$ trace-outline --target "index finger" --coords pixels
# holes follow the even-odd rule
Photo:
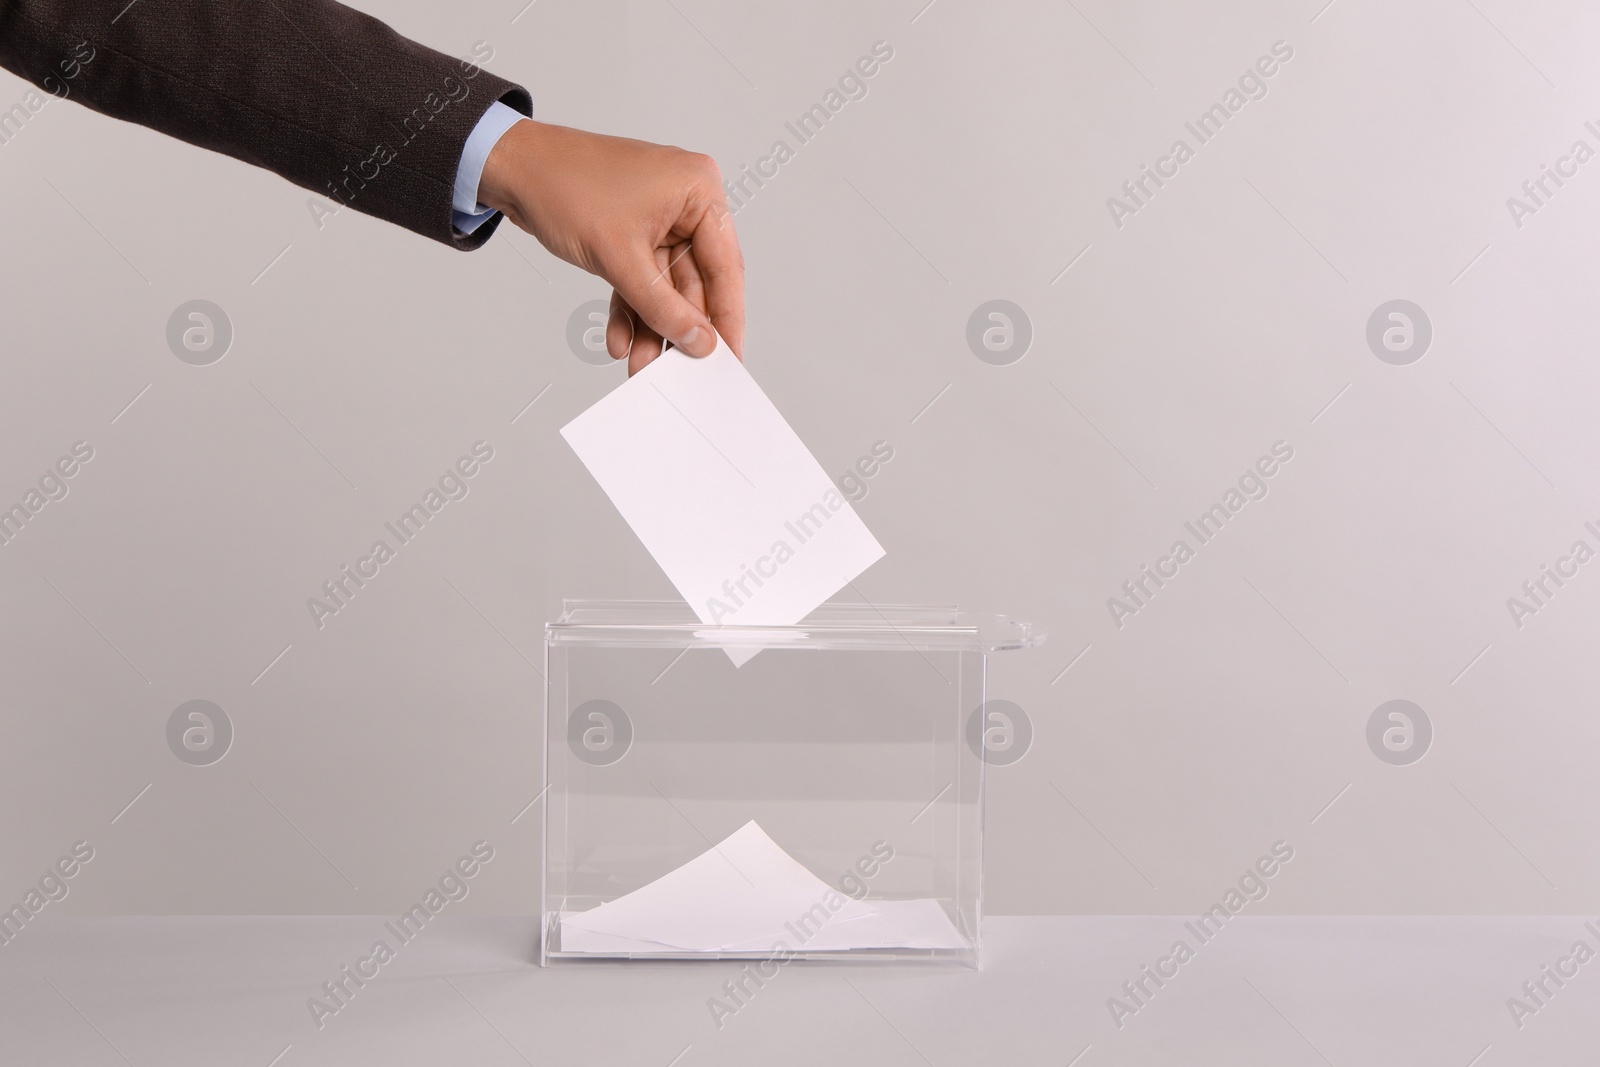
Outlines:
[[[741,358],[745,321],[744,294],[744,261],[730,212],[725,201],[719,199],[707,205],[691,237],[694,255],[705,285],[706,309],[714,326],[735,354]]]

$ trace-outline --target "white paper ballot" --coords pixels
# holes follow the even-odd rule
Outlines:
[[[797,943],[784,942],[797,951],[836,951],[897,948],[916,949],[961,949],[969,947],[952,924],[939,901],[922,898],[905,900],[872,899],[866,902],[871,910],[871,915],[845,921],[835,920],[826,924],[813,935],[808,935],[802,927],[794,927],[805,937]],[[753,941],[723,945],[724,952],[771,951],[774,941]]]
[[[720,337],[716,351],[701,360],[671,349],[573,420],[560,431],[701,621],[713,625],[790,625],[799,621],[885,554],[882,548],[797,435]],[[736,666],[754,655],[757,649],[728,647]]]
[[[640,889],[588,911],[561,915],[561,949],[566,952],[613,954],[676,952],[771,952],[779,943],[793,951],[839,951],[869,948],[959,949],[967,946],[936,900],[853,900],[828,885],[781,849],[753,820],[703,854]]]
[[[837,911],[823,910],[823,917],[857,918],[871,914],[867,906],[838,894],[775,844],[753,820],[698,857],[636,891],[563,921],[563,931],[582,930],[695,951],[782,934],[784,924],[801,916],[830,893],[844,902]]]

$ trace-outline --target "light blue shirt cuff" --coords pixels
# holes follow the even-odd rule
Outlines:
[[[479,183],[489,154],[507,130],[527,116],[496,100],[487,110],[465,142],[454,184],[452,202],[452,219],[455,230],[463,234],[471,234],[497,212],[485,207],[478,202]]]

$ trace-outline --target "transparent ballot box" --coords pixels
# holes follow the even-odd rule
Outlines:
[[[1032,647],[1045,635],[1027,623],[949,608],[828,603],[792,627],[707,626],[682,602],[567,601],[561,618],[546,626],[547,683],[541,962],[582,958],[741,959],[788,961],[793,958],[930,959],[978,963],[987,732],[995,721],[986,690],[987,657],[997,651]]]

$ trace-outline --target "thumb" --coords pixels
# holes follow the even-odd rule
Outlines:
[[[615,266],[609,279],[629,306],[658,334],[694,356],[707,356],[716,348],[716,338],[709,317],[678,292],[673,283],[670,263],[665,271],[656,265],[654,255],[641,249]],[[690,247],[686,244],[675,250],[675,255],[687,255]]]

